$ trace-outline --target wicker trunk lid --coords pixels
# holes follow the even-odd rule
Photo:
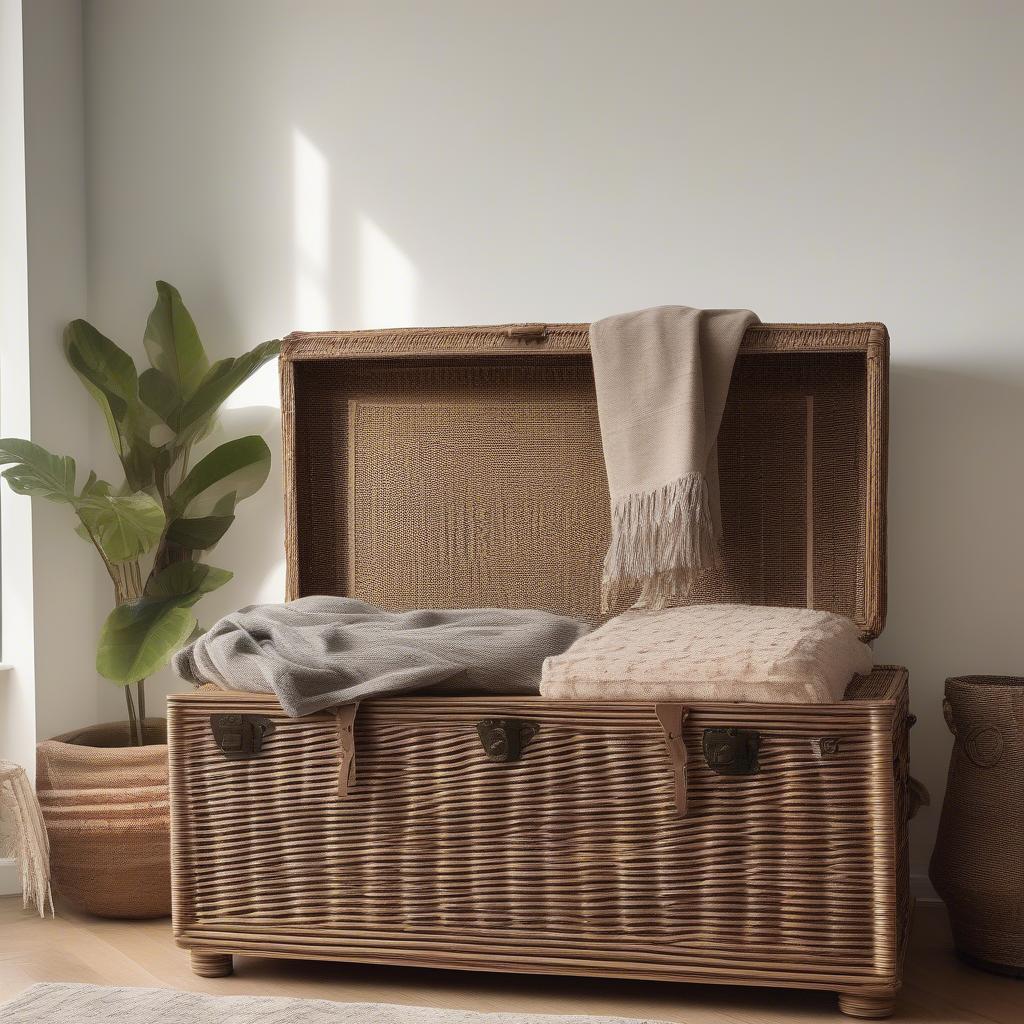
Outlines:
[[[348,594],[386,608],[501,606],[546,608],[595,620],[599,615],[599,571],[608,536],[609,509],[586,325],[515,326],[289,336],[280,362],[288,508],[288,595]],[[885,606],[885,506],[888,338],[881,324],[852,325],[759,325],[748,330],[738,358],[719,440],[725,558],[723,570],[697,587],[694,600],[812,607],[846,614],[871,639],[883,629]]]
[[[885,666],[857,681],[837,705],[702,704],[690,707],[673,757],[667,757],[664,710],[648,704],[574,704],[527,698],[408,698],[364,703],[355,724],[357,772],[343,797],[345,731],[330,713],[288,720],[272,698],[204,690],[170,698],[175,933],[201,973],[224,973],[232,952],[479,969],[835,988],[849,1013],[884,1014],[898,988],[907,921],[907,678],[904,670]],[[387,608],[488,606],[543,607],[595,620],[609,509],[585,325],[292,335],[281,354],[289,596],[345,593]],[[869,639],[883,626],[887,336],[882,325],[761,325],[747,332],[736,367],[720,441],[726,565],[694,595],[696,600],[807,606],[848,614]],[[706,759],[707,730],[757,733],[758,757],[750,773],[722,775]],[[481,740],[481,724],[526,719],[535,731],[519,761],[494,763]],[[227,757],[210,723],[221,714],[270,725],[253,757]],[[680,753],[687,755],[688,808],[681,817],[674,802]]]

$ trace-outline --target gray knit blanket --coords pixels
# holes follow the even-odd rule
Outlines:
[[[542,611],[487,609],[387,612],[351,598],[314,596],[287,603],[249,606],[222,618],[210,630],[174,655],[173,668],[181,678],[195,685],[214,684],[226,689],[275,693],[286,713],[295,717],[371,698],[422,691],[438,694],[538,694],[543,659],[562,653],[591,628],[586,623]]]

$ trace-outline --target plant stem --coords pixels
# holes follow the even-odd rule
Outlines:
[[[184,447],[181,465],[181,470],[179,484],[183,482],[188,473],[189,464],[191,452],[191,444]]]
[[[140,733],[141,743],[145,744],[145,725],[146,719],[145,696],[145,680],[143,679],[137,682],[136,686],[138,714],[140,726]]]
[[[119,565],[115,567],[106,556],[92,531],[79,514],[79,519],[101,559],[114,586],[115,602],[118,606],[131,600],[131,590],[136,588],[129,586],[129,576],[133,574],[135,579],[140,579],[140,571],[137,560],[131,566]],[[129,732],[131,745],[143,746],[143,724],[137,716],[129,684],[124,687],[128,716]],[[141,680],[139,684],[140,704],[144,715],[144,693]]]
[[[131,691],[130,684],[124,687],[128,712],[130,737],[132,746],[142,746],[141,734]]]

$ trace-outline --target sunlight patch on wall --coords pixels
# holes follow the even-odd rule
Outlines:
[[[228,397],[221,407],[226,410],[244,409],[261,406],[275,408],[279,407],[279,388],[278,365],[275,359],[263,366]]]
[[[327,157],[298,129],[294,129],[292,143],[293,155],[294,295],[294,325],[299,330],[321,330],[330,328],[330,305],[328,295],[330,248],[330,177]]]
[[[418,276],[412,261],[379,226],[367,216],[360,214],[358,220],[359,274],[359,302],[360,326],[366,328],[402,327],[415,325]]]

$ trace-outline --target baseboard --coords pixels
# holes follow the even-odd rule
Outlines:
[[[922,873],[912,873],[910,876],[910,886],[911,892],[916,901],[927,904],[936,904],[941,903],[940,898],[932,885],[930,880],[926,874]]]
[[[0,858],[0,896],[17,895],[21,893],[21,877],[16,861],[11,858]]]

